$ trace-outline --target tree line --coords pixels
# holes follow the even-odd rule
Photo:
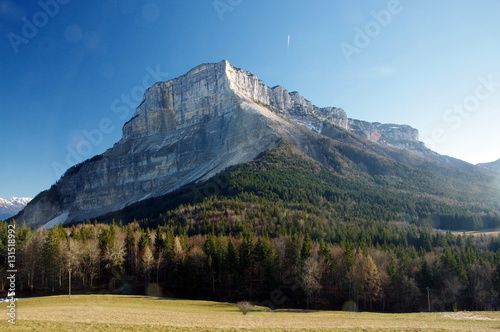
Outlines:
[[[493,310],[499,306],[500,276],[500,237],[454,235],[403,223],[393,223],[388,227],[374,224],[352,223],[339,228],[339,237],[333,241],[317,240],[306,232],[292,232],[271,237],[267,233],[259,234],[246,230],[233,234],[212,233],[188,235],[180,224],[166,223],[153,229],[142,227],[139,221],[124,226],[114,223],[108,225],[87,222],[73,227],[58,226],[48,230],[35,230],[25,225],[18,225],[16,234],[17,264],[17,290],[24,295],[68,294],[70,277],[73,293],[105,293],[138,294],[224,301],[249,301],[274,308],[292,307],[316,309],[349,309],[395,312],[427,311],[429,301],[432,311],[459,310]],[[7,222],[0,222],[0,259],[6,263]],[[6,282],[6,264],[2,264],[0,271],[3,290]]]

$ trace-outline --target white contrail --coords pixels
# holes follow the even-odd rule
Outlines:
[[[287,49],[289,49],[290,45],[290,35],[288,35]]]

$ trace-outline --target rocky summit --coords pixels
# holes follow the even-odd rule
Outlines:
[[[348,144],[356,144],[357,148],[371,151],[375,154],[396,159],[400,162],[422,165],[430,163],[449,164],[462,168],[476,169],[471,165],[454,159],[441,156],[427,149],[418,139],[418,130],[406,125],[372,123],[348,118],[343,109],[334,107],[319,108],[296,92],[289,92],[281,86],[269,87],[251,73],[234,67],[225,60],[218,63],[202,64],[180,77],[169,81],[156,83],[145,92],[142,102],[131,119],[123,126],[123,138],[107,151],[71,168],[50,189],[39,194],[15,218],[31,225],[50,227],[56,224],[87,220],[118,210],[136,202],[170,193],[188,184],[205,180],[231,166],[253,160],[263,152],[277,146],[281,140],[285,140],[306,151],[306,142],[312,138],[327,138]]]

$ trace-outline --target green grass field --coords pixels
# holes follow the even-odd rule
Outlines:
[[[271,311],[267,308],[259,307],[243,316],[235,304],[204,301],[180,300],[140,296],[102,295],[77,295],[70,298],[66,296],[57,296],[22,299],[16,302],[16,326],[7,322],[7,303],[1,303],[0,312],[1,316],[0,327],[1,331],[129,331],[300,331],[500,331],[500,312],[417,313],[407,314],[358,313],[331,311],[281,310]]]

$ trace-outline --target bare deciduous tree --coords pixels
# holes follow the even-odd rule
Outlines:
[[[310,256],[305,260],[302,272],[302,286],[306,292],[307,296],[307,308],[309,308],[310,303],[313,298],[318,292],[321,288],[321,279],[324,269],[324,262],[322,259],[321,261],[314,257]]]
[[[174,239],[174,261],[177,263],[179,263],[183,261],[185,256],[184,251],[181,244],[179,236],[176,236]]]
[[[154,261],[154,257],[151,249],[149,245],[144,247],[141,257],[142,269],[147,278],[146,281],[149,282],[150,280],[150,273],[152,266],[153,268]]]
[[[125,247],[123,241],[115,240],[107,244],[104,253],[104,257],[103,257],[106,262],[106,268],[120,267],[122,266],[125,254]]]
[[[82,270],[83,280],[87,283],[89,287],[93,287],[94,280],[99,276],[99,270],[100,256],[99,245],[96,239],[89,239],[83,244],[82,252],[80,257]]]
[[[68,293],[71,297],[71,284],[72,276],[74,272],[78,272],[80,268],[80,264],[81,242],[77,241],[72,238],[69,238],[60,242],[60,248],[62,264],[64,268],[68,275]]]

